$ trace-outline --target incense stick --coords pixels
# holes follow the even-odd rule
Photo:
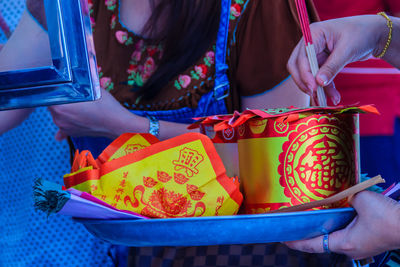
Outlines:
[[[325,199],[311,202],[295,206],[267,212],[270,213],[294,212],[309,210],[318,207],[330,205],[339,201],[346,198],[351,197],[356,194],[369,188],[370,187],[379,183],[383,183],[386,181],[379,175],[361,183],[355,185],[339,193]]]
[[[304,0],[296,0],[296,6],[302,31],[306,45],[306,51],[310,66],[312,74],[313,74],[315,78],[318,72],[319,67],[315,50],[313,43],[311,34],[309,18],[306,6]],[[326,97],[324,91],[324,89],[320,86],[318,86],[317,93],[317,97],[318,105],[322,107],[326,107],[327,105]]]

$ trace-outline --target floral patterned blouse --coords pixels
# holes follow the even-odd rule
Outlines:
[[[159,93],[149,100],[142,99],[132,88],[141,87],[154,73],[163,54],[163,48],[161,44],[155,43],[136,34],[123,25],[119,16],[120,0],[89,0],[98,67],[100,78],[101,87],[107,90],[122,104],[129,109],[138,110],[169,110],[178,109],[183,107],[196,108],[201,96],[213,89],[215,69],[215,41],[210,47],[207,52],[190,67],[169,82]],[[291,52],[301,37],[301,30],[297,20],[296,9],[294,0],[232,0],[230,18],[229,45],[228,54],[229,76],[231,84],[231,93],[226,100],[228,111],[240,109],[240,97],[262,93],[276,86],[289,75],[286,69],[286,64]],[[310,7],[310,16],[313,21],[317,19],[311,0],[307,0]],[[34,6],[27,7],[35,17],[36,12]],[[37,2],[37,0],[28,0],[28,2]]]

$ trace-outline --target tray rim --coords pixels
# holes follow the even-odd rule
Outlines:
[[[131,219],[96,219],[74,218],[72,219],[80,223],[87,224],[112,223],[124,223],[128,222],[131,223],[148,222],[146,223],[155,222],[159,223],[166,222],[183,222],[198,221],[233,220],[239,218],[244,220],[261,219],[275,217],[292,217],[312,215],[321,214],[338,213],[355,212],[354,208],[350,207],[343,208],[339,208],[319,210],[306,211],[294,212],[272,213],[252,214],[243,214],[224,216],[193,217],[179,218],[153,218],[143,219],[139,218]]]
[[[338,209],[317,210],[296,212],[244,215],[201,217],[158,219],[80,219],[74,218],[75,222],[82,223],[86,230],[97,238],[112,244],[135,247],[186,246],[184,247],[238,244],[251,244],[281,242],[311,238],[342,229],[352,221],[356,214],[354,208],[336,208]],[[281,227],[283,221],[287,221],[288,227],[283,231]],[[241,233],[232,236],[232,232],[240,231]],[[310,226],[305,222],[312,220]],[[301,222],[303,226],[294,226]]]

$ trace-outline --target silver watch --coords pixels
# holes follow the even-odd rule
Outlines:
[[[158,120],[153,116],[147,115],[147,117],[149,120],[149,133],[153,135],[158,138],[159,136],[159,131],[160,125]]]

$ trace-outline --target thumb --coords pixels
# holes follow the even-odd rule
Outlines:
[[[370,201],[373,200],[374,196],[374,193],[369,191],[363,191],[359,193],[358,193],[349,199],[349,201],[352,207],[359,211],[363,210],[363,208],[368,207]]]
[[[58,130],[55,136],[55,139],[58,141],[62,141],[64,140],[69,136],[60,130]]]
[[[347,49],[338,47],[334,50],[332,52],[327,59],[318,72],[316,78],[317,82],[320,86],[324,87],[330,84],[336,76],[348,63],[350,59],[351,55],[349,55],[349,51]]]
[[[384,196],[384,195],[369,191],[362,191],[351,198],[349,202],[357,212],[358,216],[364,216],[366,217],[371,216],[371,212],[378,210],[382,212],[386,209],[393,209],[391,204],[398,204],[390,198]]]

